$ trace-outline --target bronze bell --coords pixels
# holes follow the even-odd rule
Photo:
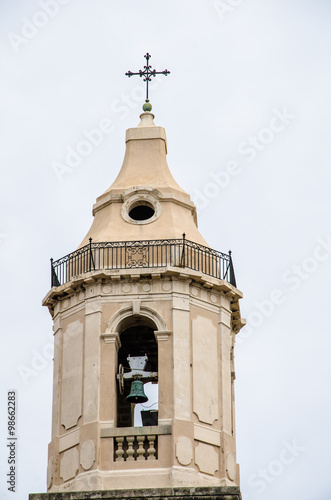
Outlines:
[[[143,403],[147,401],[148,401],[148,399],[144,391],[144,385],[142,381],[138,379],[134,379],[131,385],[131,387],[130,394],[125,399],[131,403]]]

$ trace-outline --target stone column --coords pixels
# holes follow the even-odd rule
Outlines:
[[[99,411],[98,392],[96,389],[99,383],[100,357],[99,351],[100,349],[99,336],[101,320],[101,301],[99,297],[98,298],[88,299],[85,306],[85,335],[84,358],[84,386],[83,409],[83,424],[97,421],[99,418]]]
[[[62,347],[62,330],[59,315],[54,321],[54,352],[53,375],[53,395],[52,418],[52,440],[59,435],[60,417],[60,399],[61,377],[61,369]]]
[[[232,342],[231,335],[231,314],[229,300],[225,297],[221,295],[221,304],[219,324],[220,332],[220,349],[221,365],[220,363],[221,371],[220,377],[221,383],[221,404],[222,426],[221,430],[231,435],[232,428],[231,407],[231,366],[230,355]]]
[[[117,399],[116,377],[117,369],[117,361],[118,351],[120,347],[120,337],[118,332],[106,333],[102,335],[101,352],[100,389],[100,416],[101,426],[105,425],[108,427],[115,427],[117,417],[116,413],[117,409],[116,403]],[[109,470],[113,468],[114,461],[113,460],[114,447],[113,438],[102,438],[100,442],[102,470]]]
[[[168,341],[172,331],[166,330],[159,330],[154,332],[158,345],[158,401],[159,399],[158,408],[158,414],[159,422],[173,418],[172,397],[172,366],[171,345]]]
[[[173,374],[174,378],[173,383],[174,418],[178,420],[191,420],[191,375],[190,371],[191,355],[190,328],[190,316],[188,290],[189,285],[189,281],[174,281],[173,308]]]

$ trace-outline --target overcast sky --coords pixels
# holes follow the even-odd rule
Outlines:
[[[168,162],[176,181],[197,201],[199,229],[212,248],[226,252],[232,248],[238,287],[245,294],[240,308],[249,325],[239,334],[236,349],[236,407],[238,460],[241,468],[241,487],[244,500],[273,500],[296,498],[303,500],[329,500],[331,495],[330,452],[330,271],[331,265],[330,176],[331,3],[327,0],[166,0],[115,1],[111,0],[2,0],[0,8],[1,112],[0,258],[1,288],[0,499],[26,499],[29,492],[46,491],[47,445],[50,439],[52,382],[51,342],[52,324],[50,314],[40,305],[50,286],[49,257],[58,258],[76,249],[92,223],[91,209],[95,199],[109,187],[120,169],[125,149],[125,129],[138,125],[143,95],[140,79],[126,78],[125,71],[142,69],[144,53],[151,52],[151,63],[157,70],[170,69],[171,75],[157,79],[150,93],[156,124],[166,128],[168,143]],[[8,472],[6,440],[7,390],[18,390],[18,491],[8,493],[4,475]],[[106,118],[113,124],[98,145],[69,165],[68,156]]]

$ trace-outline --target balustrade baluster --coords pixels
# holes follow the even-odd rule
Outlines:
[[[124,461],[124,451],[123,449],[124,437],[116,437],[118,438],[114,438],[115,443],[117,443],[117,447],[115,461]]]
[[[127,455],[127,461],[134,461],[134,455],[135,451],[133,447],[134,443],[135,436],[128,436],[127,439],[128,444]]]
[[[149,447],[147,453],[148,456],[147,457],[148,460],[156,460],[156,455],[155,457],[156,451],[154,445],[156,437],[155,435],[149,435],[148,437],[147,435],[148,443]]]
[[[144,446],[145,436],[137,436],[138,445],[137,454],[137,459],[138,461],[145,460],[145,451]]]

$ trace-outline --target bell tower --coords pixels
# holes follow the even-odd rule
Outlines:
[[[54,321],[54,369],[52,435],[48,453],[47,494],[30,494],[30,500],[53,498],[50,493],[58,493],[57,499],[122,498],[135,496],[153,498],[209,498],[240,499],[239,470],[236,459],[234,392],[234,353],[235,335],[245,323],[240,317],[239,300],[242,296],[236,285],[231,255],[211,249],[198,230],[196,209],[188,194],[176,183],[167,164],[167,140],[164,128],[156,125],[147,94],[139,125],[126,131],[126,150],[123,164],[115,181],[97,200],[93,208],[94,222],[77,250],[51,263],[51,287],[42,304],[48,307]],[[142,410],[142,422],[135,414],[140,403],[148,407],[153,398],[159,404]],[[154,77],[146,54],[147,66],[140,76]],[[147,395],[147,383],[152,397]]]

